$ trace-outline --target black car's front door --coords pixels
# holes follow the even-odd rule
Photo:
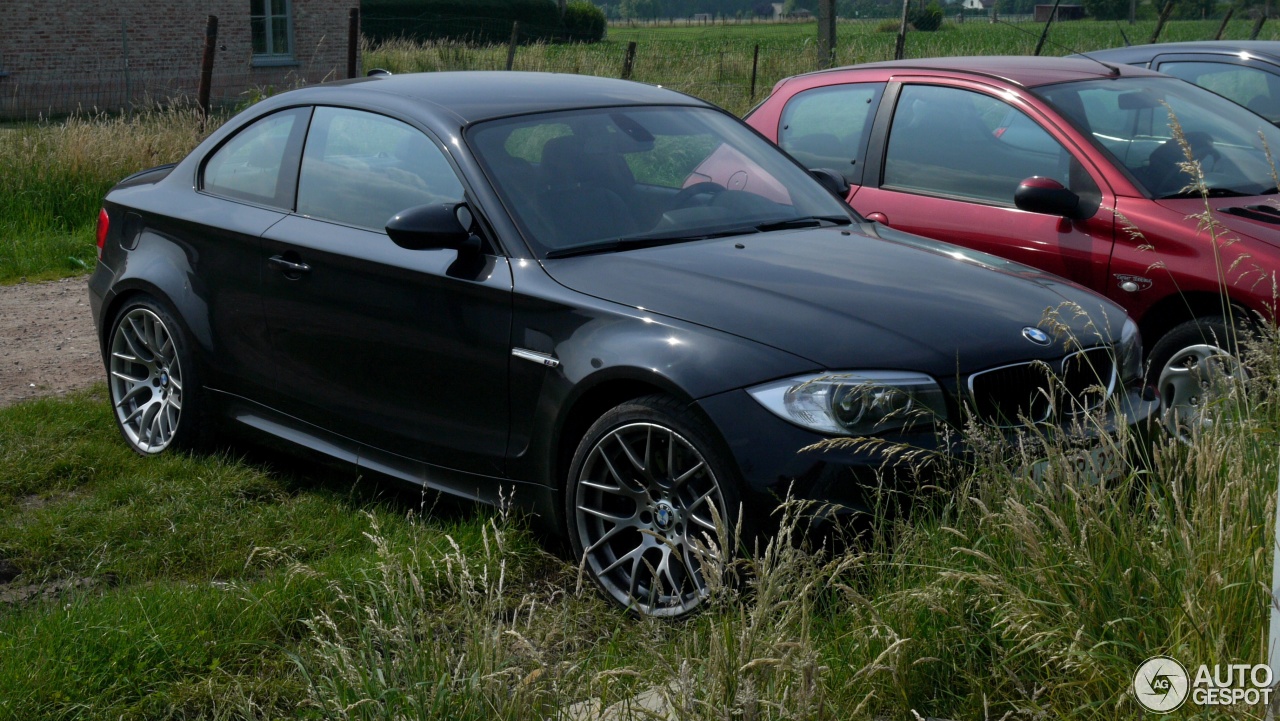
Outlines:
[[[491,255],[468,256],[453,250],[406,250],[395,245],[381,229],[392,215],[411,206],[462,199],[462,186],[440,148],[420,131],[390,118],[348,109],[316,108],[301,165],[296,212],[275,225],[264,236],[266,314],[274,348],[279,403],[285,412],[378,451],[462,471],[500,476],[508,431],[507,381],[511,311],[511,277],[507,259]]]

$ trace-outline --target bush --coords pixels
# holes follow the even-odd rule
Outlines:
[[[505,43],[510,39],[513,22],[518,22],[521,41],[555,40],[560,35],[562,27],[557,4],[552,0],[365,0],[362,4],[362,30],[364,35],[374,42],[403,37],[418,40],[455,39],[478,43]]]
[[[605,14],[600,8],[585,0],[569,2],[563,16],[564,38],[572,42],[585,42],[592,43],[601,41],[604,37],[606,26]]]
[[[928,32],[936,31],[941,27],[943,19],[943,12],[939,5],[935,3],[931,3],[923,9],[912,9],[909,13],[908,18],[910,23],[917,31]]]

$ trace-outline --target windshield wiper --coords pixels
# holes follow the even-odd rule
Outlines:
[[[1257,194],[1251,193],[1243,192],[1229,188],[1221,187],[1211,187],[1206,190],[1207,196],[1213,198],[1238,197],[1248,197]],[[1180,199],[1201,197],[1201,191],[1198,189],[1189,189],[1180,192],[1161,196],[1156,199]]]
[[[711,231],[701,231],[683,234],[636,236],[606,239],[571,247],[550,250],[544,256],[548,259],[553,259],[645,248],[685,242],[797,228],[819,227],[825,224],[840,225],[849,225],[853,222],[848,216],[808,216],[768,222],[752,226],[738,226]]]
[[[544,256],[548,259],[553,259],[645,248],[692,241],[709,239],[756,232],[752,229],[735,228],[733,229],[677,235],[634,236],[601,240],[570,247],[550,250]]]
[[[754,229],[761,232],[812,227],[821,227],[825,223],[837,225],[849,225],[854,222],[848,216],[808,216],[792,218],[755,225]]]

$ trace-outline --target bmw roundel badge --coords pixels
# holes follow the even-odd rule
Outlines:
[[[1040,329],[1035,327],[1024,327],[1021,332],[1024,338],[1038,345],[1046,346],[1050,343],[1051,339],[1049,335]]]

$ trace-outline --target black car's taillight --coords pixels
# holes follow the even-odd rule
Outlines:
[[[97,222],[96,238],[97,254],[98,259],[101,260],[102,254],[110,223],[110,218],[104,207],[100,211]]]

